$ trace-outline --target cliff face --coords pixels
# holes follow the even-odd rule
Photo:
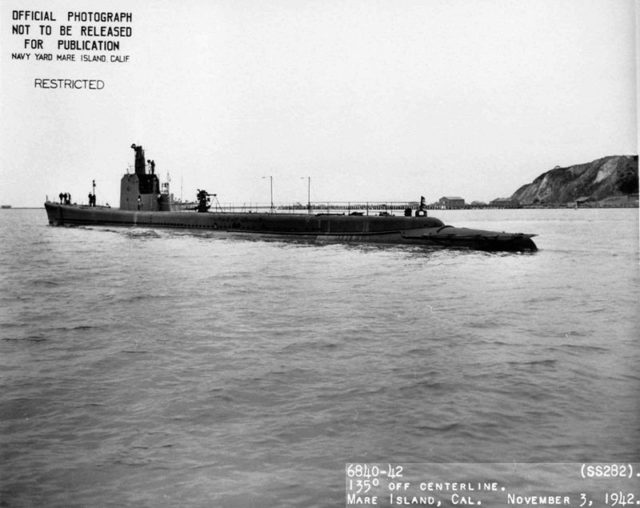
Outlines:
[[[610,156],[587,163],[562,168],[557,167],[539,176],[531,183],[521,187],[512,195],[512,199],[517,200],[523,205],[536,204],[562,204],[574,202],[579,198],[588,198],[593,201],[597,201],[615,196],[622,196],[638,192],[638,155],[634,156]]]

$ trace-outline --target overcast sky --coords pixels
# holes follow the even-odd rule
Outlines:
[[[269,201],[269,176],[273,176],[274,198],[277,202],[307,202],[307,177],[311,177],[312,201],[416,200],[423,194],[429,203],[445,195],[485,201],[512,194],[517,188],[557,165],[571,165],[614,154],[637,154],[636,7],[634,0],[243,0],[120,1],[32,0],[28,2],[3,0],[0,6],[1,51],[0,203],[16,206],[41,206],[45,199],[65,190],[84,202],[95,178],[99,202],[119,203],[119,180],[133,160],[132,143],[142,144],[163,180],[169,171],[173,193],[193,200],[196,187],[217,193],[221,202],[251,203]],[[44,53],[57,54],[58,32],[69,11],[132,12],[132,37],[119,39],[126,63],[34,61],[36,51],[22,47],[44,22],[12,20],[12,11],[22,9],[53,11],[53,36],[44,37]],[[33,87],[36,78],[97,79],[105,82],[103,90],[47,89]],[[31,23],[31,36],[12,34],[12,25]],[[29,62],[10,58],[14,52],[31,52]],[[75,51],[76,57],[101,52]]]

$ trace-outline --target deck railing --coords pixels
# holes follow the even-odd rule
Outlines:
[[[393,213],[396,215],[403,214],[405,209],[410,208],[414,211],[419,206],[419,202],[313,202],[309,204],[293,203],[286,204],[280,203],[274,203],[273,209],[270,204],[258,203],[211,203],[210,211],[227,212],[245,212],[262,213],[271,211],[274,213],[310,213],[314,214],[325,213],[338,213],[349,214],[354,212],[359,213],[377,215],[383,212]],[[176,207],[182,207],[186,209],[192,209],[198,204],[194,203],[175,203]]]

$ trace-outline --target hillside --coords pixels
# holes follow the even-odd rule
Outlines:
[[[532,183],[522,186],[512,195],[511,199],[516,200],[523,205],[560,205],[574,202],[582,198],[587,198],[591,201],[600,201],[638,193],[638,155],[633,156],[608,156],[588,163],[564,167],[557,167],[540,175]]]

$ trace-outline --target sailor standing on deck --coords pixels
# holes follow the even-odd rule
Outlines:
[[[421,196],[420,204],[418,209],[416,212],[416,216],[425,216],[427,215],[425,197]]]

